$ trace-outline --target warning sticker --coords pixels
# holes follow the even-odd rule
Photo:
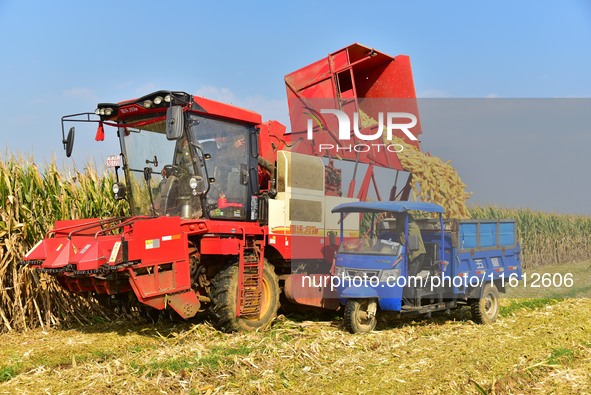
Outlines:
[[[82,250],[81,249],[80,254],[84,254],[91,246],[91,244],[86,244]]]
[[[115,243],[112,251],[108,262],[111,263],[115,262],[116,259],[121,246],[121,241],[120,243],[119,241]]]
[[[145,249],[151,249],[160,248],[160,239],[151,239],[145,241]]]
[[[175,234],[177,235],[172,235],[164,236],[162,237],[162,241],[165,241],[176,240],[180,239],[180,234]]]

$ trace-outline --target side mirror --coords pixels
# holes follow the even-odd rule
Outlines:
[[[177,140],[181,138],[183,133],[184,127],[184,117],[183,113],[182,106],[172,106],[167,109],[166,120],[166,136],[168,140]]]
[[[419,249],[419,240],[417,236],[415,235],[410,235],[409,238],[409,249],[411,252],[414,251],[418,251]]]
[[[66,150],[66,155],[68,158],[71,157],[72,152],[74,143],[75,135],[75,127],[71,127],[68,133],[67,137],[65,141],[63,141],[65,150]]]

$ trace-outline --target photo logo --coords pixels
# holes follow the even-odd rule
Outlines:
[[[338,121],[338,136],[339,140],[346,141],[351,139],[351,129],[359,140],[370,141],[381,139],[385,128],[387,140],[392,140],[393,130],[401,130],[411,141],[418,141],[417,137],[413,135],[410,131],[417,123],[417,118],[414,114],[405,112],[387,112],[384,120],[384,112],[378,112],[378,128],[374,134],[361,134],[359,130],[359,112],[353,112],[353,123],[344,111],[332,109],[321,109],[320,114],[331,114],[336,116]],[[313,120],[308,118],[307,125],[307,136],[308,140],[312,140],[313,126]],[[410,122],[399,123],[395,122],[395,119],[405,119]]]
[[[362,134],[359,129],[359,112],[353,112],[353,123],[345,111],[333,109],[321,109],[319,114],[331,114],[337,117],[338,125],[338,141],[345,143],[351,140],[351,130],[359,140],[367,142],[367,144],[359,144],[339,145],[323,143],[318,146],[320,151],[327,151],[336,150],[336,152],[343,151],[362,153],[374,150],[378,152],[384,151],[397,153],[403,151],[404,147],[400,144],[384,144],[383,134],[385,130],[387,142],[393,139],[393,130],[400,130],[410,141],[418,141],[417,137],[409,130],[418,124],[418,120],[414,114],[405,112],[387,112],[385,116],[383,112],[378,112],[377,129],[373,134]],[[307,139],[312,141],[314,128],[313,121],[315,120],[321,127],[325,128],[318,118],[307,119]],[[377,143],[370,143],[370,142],[381,141]]]

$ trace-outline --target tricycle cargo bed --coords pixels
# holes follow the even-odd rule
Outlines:
[[[517,228],[514,220],[502,219],[504,220],[444,220],[444,230],[452,235],[454,243],[454,247],[463,250],[490,248],[514,247],[517,243]],[[434,219],[417,219],[417,223],[423,233],[440,230],[439,221]]]
[[[449,263],[444,271],[448,276],[474,278],[484,276],[489,282],[513,274],[521,279],[520,249],[517,241],[516,224],[514,220],[455,220],[445,222],[445,255],[443,261]],[[440,243],[441,236],[438,223],[430,220],[424,221],[419,221],[427,252],[427,259],[435,261],[438,248],[433,247]],[[454,292],[463,292],[456,288]]]

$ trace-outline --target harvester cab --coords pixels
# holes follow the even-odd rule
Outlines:
[[[232,120],[232,107],[204,99],[198,104],[191,95],[181,92],[159,91],[135,100],[117,104],[105,103],[99,104],[95,113],[100,119],[91,121],[91,114],[76,114],[62,118],[62,132],[64,122],[98,122],[97,140],[101,139],[104,125],[117,127],[121,150],[120,161],[114,167],[117,172],[121,167],[125,174],[125,183],[119,182],[119,174],[113,191],[116,199],[126,198],[129,202],[132,215],[167,216],[179,216],[183,219],[204,218],[247,220],[251,218],[251,197],[259,192],[257,180],[257,143],[255,126],[260,122],[260,116],[243,110],[250,118],[245,120],[239,112]],[[73,128],[63,141],[70,153],[73,142]],[[207,111],[201,106],[214,103],[214,111]],[[219,117],[220,113],[224,114],[224,119]]]

